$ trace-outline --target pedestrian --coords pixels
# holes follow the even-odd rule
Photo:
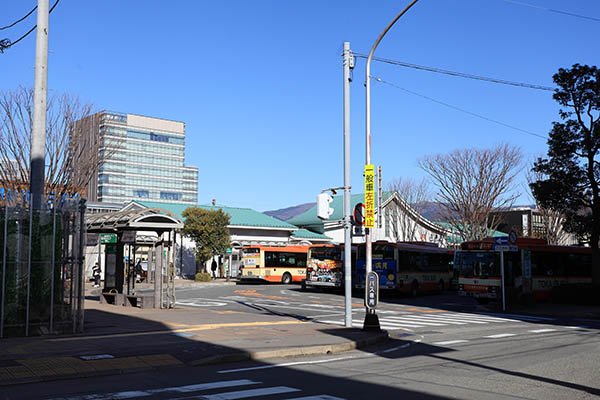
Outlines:
[[[212,276],[211,277],[212,279],[216,279],[217,263],[213,258],[211,265]]]
[[[101,271],[100,267],[98,263],[95,263],[95,264],[92,270],[92,274],[94,281],[95,282],[94,287],[99,287],[100,285]]]

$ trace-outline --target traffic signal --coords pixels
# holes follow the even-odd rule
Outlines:
[[[317,214],[318,218],[323,219],[328,219],[334,211],[329,205],[333,201],[333,197],[327,193],[322,193],[317,196]]]

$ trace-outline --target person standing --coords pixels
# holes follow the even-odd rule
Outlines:
[[[212,279],[216,279],[217,263],[213,258],[211,265],[212,276],[211,277]]]
[[[95,264],[92,270],[92,274],[94,281],[95,282],[94,287],[98,287],[100,286],[101,270],[98,263],[95,263]]]

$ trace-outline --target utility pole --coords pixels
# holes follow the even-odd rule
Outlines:
[[[353,57],[350,50],[350,42],[344,42],[343,63],[343,91],[344,101],[343,100],[344,113],[344,195],[343,199],[344,203],[344,271],[345,305],[345,327],[352,327],[352,293],[351,270],[351,249],[352,245],[351,226],[351,203],[350,198],[351,194],[350,177],[350,81],[351,83],[350,71],[354,66]]]
[[[38,0],[37,15],[36,52],[34,90],[34,102],[32,140],[31,144],[30,165],[30,184],[31,206],[36,210],[40,209],[43,201],[45,181],[45,148],[46,124],[48,47],[49,0]]]

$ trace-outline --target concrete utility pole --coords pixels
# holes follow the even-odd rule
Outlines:
[[[375,50],[385,35],[401,16],[405,14],[418,0],[414,0],[398,14],[379,36],[373,45],[369,53],[366,64],[366,78],[365,82],[366,92],[366,116],[365,120],[366,124],[366,156],[365,165],[371,165],[371,115],[370,80],[370,65]],[[365,246],[366,254],[366,276],[372,271],[372,240],[370,228],[366,228]],[[367,329],[367,321],[369,325],[373,325],[373,329],[379,330],[379,324],[374,309],[372,314],[367,310],[364,329]],[[372,324],[368,319],[371,314],[376,317],[372,317]],[[367,290],[367,286],[365,283],[365,290]],[[380,214],[377,218],[381,218]]]
[[[34,97],[33,126],[30,159],[30,190],[32,207],[38,211],[41,207],[44,195],[45,173],[45,149],[46,127],[47,89],[48,44],[49,0],[38,0],[37,13],[36,56],[34,90]]]
[[[350,71],[354,66],[353,57],[350,50],[350,42],[344,42],[343,62],[344,124],[344,204],[344,267],[345,301],[345,327],[352,327],[352,293],[351,270],[351,249],[352,245],[351,226],[351,213],[350,158]]]

